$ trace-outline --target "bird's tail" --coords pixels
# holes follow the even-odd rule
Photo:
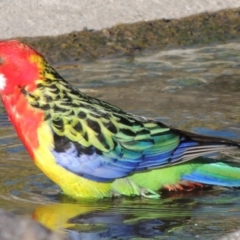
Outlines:
[[[213,185],[232,187],[240,187],[240,164],[238,168],[236,165],[232,165],[231,163],[215,162],[211,162],[213,163],[208,163],[200,165],[192,172],[188,174],[182,176],[182,180],[188,180],[186,181],[196,182],[204,184]]]

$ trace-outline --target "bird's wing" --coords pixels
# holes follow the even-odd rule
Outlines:
[[[174,129],[162,123],[131,115],[110,104],[88,96],[82,93],[62,79],[51,67],[46,68],[47,81],[38,80],[36,91],[30,93],[25,90],[23,93],[31,106],[44,112],[45,117],[44,119],[49,125],[52,130],[54,146],[51,150],[55,158],[57,163],[66,169],[76,174],[95,181],[104,182],[123,177],[138,171],[142,171],[146,170],[184,162],[205,154],[224,150],[227,146],[237,144],[221,139],[203,136]]]
[[[196,137],[197,135],[186,136],[187,134],[170,128],[164,124],[150,120],[141,119],[125,113],[116,111],[114,112],[104,108],[97,108],[91,103],[82,103],[82,107],[75,108],[71,107],[67,110],[55,111],[48,120],[53,132],[54,140],[54,148],[52,151],[58,164],[70,171],[76,174],[95,181],[104,182],[123,177],[138,171],[161,167],[190,160],[201,155],[221,150],[226,147],[221,143],[215,143],[211,140],[205,141]]]

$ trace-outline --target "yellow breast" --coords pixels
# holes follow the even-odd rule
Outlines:
[[[85,179],[69,171],[57,164],[53,155],[50,151],[54,148],[53,137],[52,132],[49,126],[46,122],[43,122],[37,131],[38,141],[39,139],[39,145],[38,149],[33,149],[34,155],[34,159],[37,166],[53,181],[60,186],[64,193],[74,198],[101,198],[110,196],[110,191],[111,183],[100,183]]]

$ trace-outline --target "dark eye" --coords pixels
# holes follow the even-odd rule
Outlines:
[[[18,86],[23,95],[27,95],[27,90],[26,92],[25,87]]]
[[[3,64],[3,60],[1,56],[0,57],[0,64]]]

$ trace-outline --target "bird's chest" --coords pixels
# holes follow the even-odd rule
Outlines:
[[[13,125],[19,137],[25,146],[32,157],[33,157],[33,149],[38,148],[39,144],[38,138],[37,135],[37,131],[43,120],[44,115],[42,111],[35,109],[30,105],[28,103],[24,96],[20,94],[16,94],[14,95],[8,95],[3,98],[4,105],[6,106],[7,114],[8,112],[9,119]]]

